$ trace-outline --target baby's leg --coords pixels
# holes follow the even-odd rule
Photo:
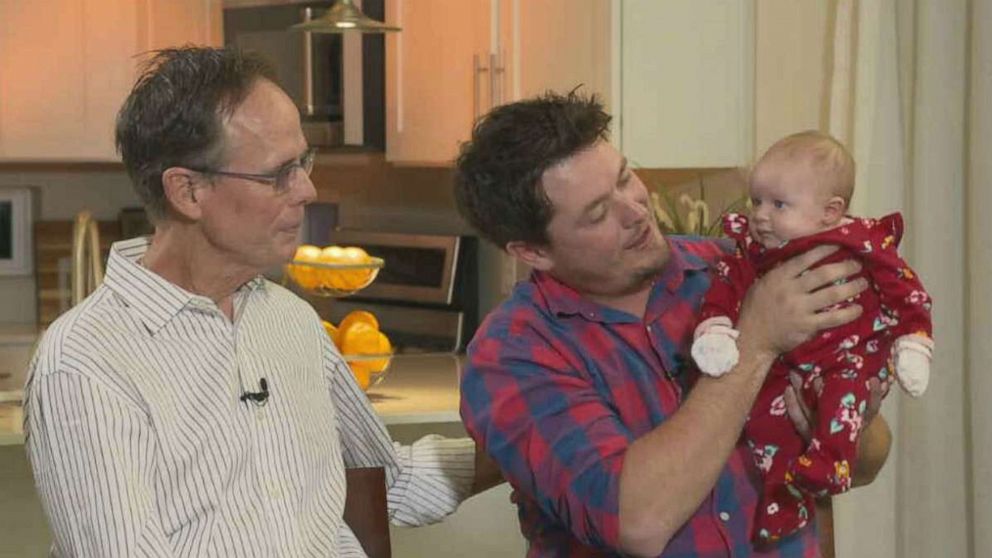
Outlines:
[[[804,527],[811,519],[814,509],[813,499],[792,487],[787,476],[791,466],[804,450],[804,445],[786,412],[784,397],[785,390],[788,385],[787,370],[781,363],[776,363],[770,372],[755,403],[745,427],[745,434],[752,450],[752,454],[764,480],[755,520],[754,540],[758,543],[775,541]]]
[[[796,460],[790,470],[790,474],[801,489],[816,496],[846,492],[851,486],[851,476],[855,463],[857,446],[863,426],[863,418],[869,395],[868,379],[876,374],[880,368],[885,366],[884,360],[874,355],[861,353],[859,346],[852,351],[843,352],[831,358],[834,362],[824,363],[823,385],[820,394],[813,393],[810,386],[804,394],[805,398],[816,397],[817,421],[813,437],[805,453]]]

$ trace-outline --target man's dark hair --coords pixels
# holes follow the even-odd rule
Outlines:
[[[140,76],[118,114],[116,125],[115,141],[136,192],[143,201],[149,217],[154,221],[166,216],[166,205],[162,182],[163,172],[170,167],[215,168],[221,166],[224,154],[223,135],[223,122],[242,102],[258,79],[262,78],[275,82],[275,73],[271,66],[257,54],[243,52],[235,48],[187,47],[156,51],[146,63]]]
[[[456,164],[455,183],[455,198],[461,215],[483,236],[502,249],[510,241],[522,241],[538,245],[547,245],[547,228],[553,209],[541,184],[541,177],[546,170],[602,139],[606,139],[611,118],[595,95],[585,96],[573,91],[565,95],[548,92],[542,96],[498,107],[479,121],[474,128],[471,140],[463,145]]]

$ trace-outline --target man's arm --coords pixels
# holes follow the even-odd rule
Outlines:
[[[358,386],[347,366],[329,339],[324,334],[323,347],[325,368],[336,409],[342,454],[347,468],[383,467],[386,475],[388,512],[392,523],[407,526],[425,525],[439,521],[453,512],[462,501],[470,495],[476,475],[476,453],[474,441],[467,438],[450,439],[437,436],[426,436],[408,446],[394,443],[366,396]]]
[[[157,448],[147,417],[136,405],[99,383],[75,373],[55,372],[43,375],[36,374],[28,385],[26,403],[26,445],[40,499],[52,530],[54,555],[70,557],[125,556],[172,556],[171,547],[164,534],[153,500],[154,489],[152,475]]]
[[[488,456],[482,449],[477,446],[475,453],[475,473],[471,490],[471,494],[477,494],[505,482],[504,478],[497,463]]]
[[[767,274],[752,287],[744,301],[739,326],[739,365],[721,378],[701,378],[678,411],[657,428],[634,442],[627,450],[620,480],[620,547],[629,554],[654,556],[662,552],[670,538],[692,515],[712,488],[736,444],[748,413],[774,359],[810,337],[817,331],[849,322],[860,314],[860,307],[852,306],[822,313],[817,311],[854,296],[866,287],[864,279],[822,288],[857,271],[858,264],[850,261],[825,265],[809,271],[810,266],[835,250],[829,247],[820,247],[792,259]]]

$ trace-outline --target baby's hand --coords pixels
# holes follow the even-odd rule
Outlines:
[[[912,335],[899,338],[894,345],[894,362],[896,377],[903,389],[913,397],[918,397],[924,393],[928,385],[930,373],[930,364],[932,356],[932,340],[919,336]]]
[[[739,334],[732,326],[730,319],[722,316],[706,320],[697,327],[695,333],[695,340],[691,348],[691,354],[698,367],[703,373],[713,377],[719,377],[729,371],[737,364],[739,357],[736,341]]]

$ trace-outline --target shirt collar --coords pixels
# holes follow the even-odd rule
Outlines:
[[[590,300],[571,287],[563,283],[549,274],[535,270],[532,274],[532,280],[545,299],[549,310],[557,315],[581,315],[590,320],[606,322],[630,322],[631,316],[627,313],[607,307]],[[675,292],[682,283],[687,272],[696,271],[706,271],[710,265],[699,256],[687,251],[680,239],[665,236],[665,240],[669,250],[669,259],[656,282],[651,294],[652,301],[662,287],[671,292]]]
[[[139,264],[151,243],[150,237],[139,237],[113,243],[111,247],[104,281],[104,285],[121,298],[126,305],[133,309],[152,335],[156,334],[161,328],[186,308],[202,311],[212,311],[217,309],[216,304],[207,297],[187,291]],[[239,293],[248,293],[264,287],[265,281],[262,276],[257,276],[238,288]]]
[[[681,285],[688,272],[709,270],[710,265],[702,257],[687,250],[685,246],[684,237],[678,236],[666,236],[665,240],[668,246],[669,258],[657,284],[662,285],[670,292],[676,292]]]

